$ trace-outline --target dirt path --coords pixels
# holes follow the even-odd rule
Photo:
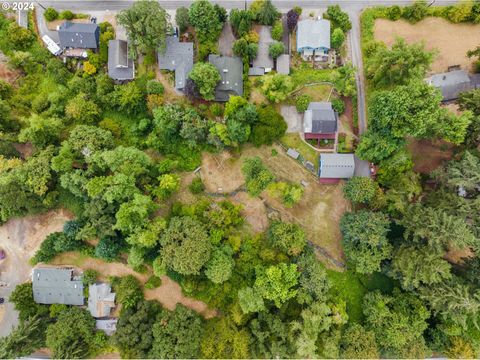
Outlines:
[[[99,272],[101,280],[108,280],[108,276],[123,276],[132,275],[136,277],[141,283],[145,283],[152,273],[150,269],[147,273],[142,274],[136,272],[125,264],[117,262],[109,263],[96,259],[84,256],[77,252],[67,252],[56,257],[52,264],[70,265],[81,268],[82,270],[93,269]],[[199,313],[207,319],[216,316],[217,312],[213,309],[209,309],[206,303],[184,296],[180,285],[166,276],[161,276],[162,285],[154,289],[144,291],[146,299],[159,301],[166,309],[173,310],[178,303],[190,308]]]
[[[29,261],[47,235],[53,232],[61,231],[65,222],[73,217],[67,210],[57,210],[48,212],[44,214],[20,218],[12,219],[0,227],[0,248],[4,249],[6,253],[6,259],[0,262],[0,280],[7,283],[8,287],[0,287],[0,297],[5,297],[5,304],[0,306],[5,311],[0,311],[0,337],[8,335],[13,327],[18,324],[18,313],[14,310],[13,305],[7,301],[10,294],[16,286],[29,280],[31,275],[31,266]]]

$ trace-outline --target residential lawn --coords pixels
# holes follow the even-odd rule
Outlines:
[[[289,148],[295,149],[307,160],[313,163],[316,169],[318,168],[318,161],[319,153],[306,144],[300,137],[299,133],[289,133],[285,135],[280,139],[282,144]]]
[[[292,71],[291,76],[294,82],[296,88],[306,84],[325,81],[331,81],[333,70],[331,69],[319,69],[304,68],[300,69],[296,69]]]
[[[311,100],[315,102],[324,101],[328,101],[330,95],[332,91],[332,86],[327,84],[318,84],[320,85],[308,86],[307,86],[296,92],[295,93],[296,96],[304,94],[308,95],[313,99]],[[293,98],[292,101],[294,103]]]

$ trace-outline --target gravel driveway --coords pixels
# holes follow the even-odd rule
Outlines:
[[[296,133],[303,132],[303,114],[297,112],[296,107],[294,106],[281,106],[281,114],[284,118],[288,126],[286,133]]]
[[[232,46],[235,39],[230,25],[227,21],[223,27],[219,40],[218,45],[218,49],[221,55],[228,56],[233,56]]]

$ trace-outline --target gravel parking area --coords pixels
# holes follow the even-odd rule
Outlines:
[[[284,118],[288,126],[287,131],[287,133],[290,133],[303,132],[303,114],[297,112],[296,107],[294,106],[281,106],[281,114]]]

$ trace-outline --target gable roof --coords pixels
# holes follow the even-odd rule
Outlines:
[[[134,64],[133,60],[129,59],[128,52],[128,45],[127,41],[121,40],[115,39],[117,40],[110,40],[108,43],[108,74],[112,79],[117,80],[130,80],[134,78]]]
[[[178,37],[174,36],[166,36],[166,47],[164,52],[158,52],[158,57],[159,69],[166,70],[175,71],[175,89],[183,89],[189,72],[190,72],[193,67],[193,42],[180,42]]]
[[[210,54],[207,60],[211,63],[218,69],[221,79],[218,83],[215,90],[215,101],[228,101],[230,95],[236,95],[240,96],[243,95],[243,65],[242,60],[238,57],[232,57]]]
[[[289,54],[283,54],[279,56],[276,61],[276,69],[278,73],[288,75],[290,72],[290,58]]]
[[[73,277],[73,269],[69,268],[34,268],[32,275],[32,282],[34,301],[41,304],[55,304],[78,305],[84,305],[83,286],[82,281]]]
[[[108,317],[110,314],[110,310],[115,307],[115,295],[117,294],[111,292],[111,288],[109,284],[103,283],[97,283],[89,286],[88,308],[92,316],[97,318]]]
[[[273,59],[269,56],[269,48],[270,44],[274,42],[273,38],[271,36],[271,26],[258,26],[258,32],[259,36],[258,49],[257,55],[252,64],[254,68],[255,67],[260,67],[266,69],[271,69],[274,67],[274,63]]]
[[[311,102],[308,107],[304,114],[304,133],[325,134],[331,134],[337,132],[337,127],[338,117],[337,113],[333,110],[331,102]]]
[[[68,48],[95,49],[98,47],[99,37],[100,31],[98,25],[93,23],[76,23],[69,21],[65,21],[58,27],[58,32],[60,43],[61,48]]]
[[[319,174],[320,178],[325,178],[340,179],[351,178],[354,174],[355,165],[354,160],[354,154],[340,154],[337,153],[333,154],[320,154],[320,161]]]
[[[325,19],[319,19],[317,20],[309,19],[298,21],[297,28],[297,51],[301,51],[305,48],[314,49],[322,49],[320,48],[330,49],[330,21]]]
[[[433,75],[426,79],[427,83],[433,86],[441,91],[444,102],[445,101],[457,99],[461,92],[470,90],[472,87],[470,78],[465,70],[456,70],[450,72],[442,73]]]

